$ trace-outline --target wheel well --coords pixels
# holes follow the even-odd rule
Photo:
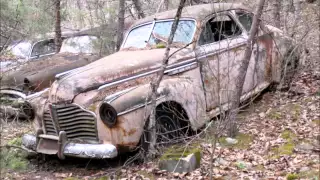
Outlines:
[[[179,121],[179,122],[182,127],[189,126],[190,124],[187,112],[185,110],[182,105],[174,101],[167,101],[160,104],[156,107],[156,116],[157,114],[157,113],[168,112],[172,113],[176,116]]]
[[[193,134],[192,127],[191,129],[190,124],[187,113],[180,103],[179,105],[179,103],[172,101],[166,101],[168,102],[163,102],[156,106],[156,116],[159,116],[161,112],[162,113],[164,113],[168,112],[173,113],[179,118],[177,118],[179,122],[178,122],[182,128],[183,129],[179,129],[184,132],[182,133],[188,136]],[[149,151],[148,150],[148,147],[150,135],[148,129],[149,120],[147,120],[144,126],[144,131],[142,135],[141,136],[139,144],[140,144],[141,149],[145,152]]]

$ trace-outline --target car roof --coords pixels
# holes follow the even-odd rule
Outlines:
[[[182,11],[181,18],[192,18],[197,20],[201,20],[208,16],[208,15],[219,12],[237,9],[242,9],[247,11],[251,11],[252,10],[243,5],[238,3],[213,3],[211,4],[204,4],[184,7]],[[159,20],[168,19],[174,19],[176,15],[177,9],[172,9],[174,10],[171,10],[159,13],[149,16],[146,17],[135,22],[133,26],[134,26],[148,22],[152,21],[155,19]]]

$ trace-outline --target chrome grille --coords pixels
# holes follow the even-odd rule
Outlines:
[[[51,108],[51,112],[49,116],[44,112],[44,122],[47,134],[53,133],[51,128],[56,124],[56,129],[59,131],[65,131],[68,138],[71,139],[78,139],[97,140],[96,121],[94,114],[81,108],[80,106],[73,104],[63,104],[61,105],[52,105],[48,107]],[[51,124],[47,123],[48,116],[51,118]],[[54,130],[55,135],[57,135]]]
[[[46,134],[51,135],[57,135],[54,125],[51,115],[49,110],[46,110],[44,113],[43,117],[45,130]]]

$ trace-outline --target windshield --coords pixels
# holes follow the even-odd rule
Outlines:
[[[10,52],[15,56],[23,58],[27,58],[30,52],[31,47],[31,43],[27,42],[20,42],[20,43],[12,45],[7,48],[8,52]]]
[[[100,49],[97,47],[98,43],[98,38],[95,36],[79,36],[75,37],[72,37],[64,40],[62,44],[60,52],[79,53],[93,53],[98,52],[94,49]]]
[[[156,46],[159,44],[166,44],[168,40],[173,22],[173,20],[169,20],[171,21],[164,21],[156,22],[154,26],[154,28],[152,23],[141,26],[134,29],[130,31],[125,42],[123,46],[123,48],[144,48],[148,46],[151,47]],[[195,28],[195,22],[192,20],[183,20],[179,21],[177,29],[174,36],[173,43],[173,44],[184,45],[191,43],[194,34]]]

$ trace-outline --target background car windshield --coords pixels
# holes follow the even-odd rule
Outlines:
[[[20,57],[23,58],[27,58],[30,52],[31,47],[31,43],[27,42],[20,42],[20,43],[12,45],[7,48],[7,51],[11,52],[14,56]]]
[[[54,39],[47,39],[49,40],[45,40],[35,43],[34,45],[31,53],[31,57],[46,55],[48,54],[55,53],[56,49],[56,48],[55,44]]]
[[[98,42],[97,43],[98,39],[96,36],[79,36],[75,37],[72,37],[64,40],[62,44],[60,52],[79,53],[94,53],[96,52],[95,49]]]
[[[137,48],[143,48],[147,46],[147,44],[151,45],[155,45],[159,43],[161,41],[165,43],[166,42],[167,42],[170,34],[171,28],[173,21],[164,21],[160,22],[156,22],[156,23],[152,31],[152,34],[150,38],[151,27],[152,29],[152,24],[141,26],[132,30],[129,34],[123,47],[126,48],[132,47]],[[173,43],[177,43],[186,44],[190,43],[192,40],[195,29],[195,25],[194,21],[190,20],[183,20],[179,22],[174,38]]]

